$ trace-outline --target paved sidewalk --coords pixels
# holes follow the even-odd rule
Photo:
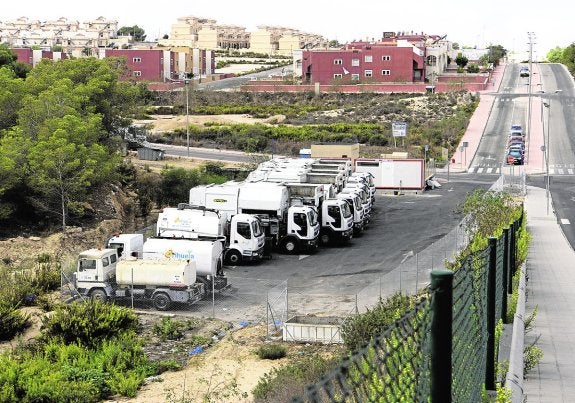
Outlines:
[[[543,350],[544,355],[537,366],[529,372],[524,383],[524,393],[527,402],[575,402],[575,253],[564,236],[551,206],[547,215],[547,201],[545,189],[529,186],[527,190],[525,205],[527,216],[527,226],[532,236],[531,244],[526,264],[527,286],[526,317],[538,306],[538,312],[535,318],[533,328],[525,337],[525,346],[529,345],[540,335],[537,345]]]

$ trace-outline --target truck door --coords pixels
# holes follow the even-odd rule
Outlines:
[[[307,217],[305,213],[295,213],[294,216],[294,224],[298,227],[300,228],[296,230],[296,231],[299,236],[304,238],[306,237],[308,232]]]
[[[237,226],[236,228],[237,236],[233,240],[230,245],[231,248],[236,248],[242,252],[245,250],[251,250],[250,244],[252,237],[250,225],[248,222],[236,222]]]
[[[341,229],[341,212],[339,206],[334,206],[330,205],[327,210],[328,220],[327,224],[334,229]]]

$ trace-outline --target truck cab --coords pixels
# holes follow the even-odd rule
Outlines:
[[[360,197],[356,192],[344,192],[336,194],[336,198],[343,200],[348,204],[353,216],[353,232],[354,236],[359,236],[363,232],[364,228],[364,212]]]
[[[350,240],[353,235],[353,227],[354,223],[353,216],[350,206],[345,200],[339,199],[328,199],[323,202],[320,207],[321,210],[320,219],[321,228],[320,233],[320,242],[325,245],[336,242],[344,243]]]
[[[113,284],[115,280],[116,265],[118,257],[116,249],[90,249],[80,253],[78,258],[75,276],[76,287],[79,294],[106,301],[106,297],[113,294]]]

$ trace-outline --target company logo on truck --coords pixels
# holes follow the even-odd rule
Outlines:
[[[211,200],[216,203],[225,203],[228,201],[225,199],[218,198],[216,199]]]
[[[164,256],[168,259],[194,259],[194,254],[190,251],[187,252],[175,251],[173,249],[169,249],[164,252]]]

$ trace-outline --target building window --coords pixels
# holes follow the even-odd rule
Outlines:
[[[351,80],[354,81],[359,81],[360,77],[360,75],[358,74],[351,74]]]
[[[333,78],[336,79],[340,79],[342,78],[342,74],[341,73],[337,73],[333,75]]]
[[[358,59],[352,59],[351,62],[351,66],[359,66],[360,64],[360,60]]]
[[[364,62],[369,63],[373,61],[373,56],[371,55],[365,55],[364,58]]]
[[[372,77],[373,75],[373,71],[371,70],[365,70],[365,77]]]
[[[382,61],[389,61],[391,60],[391,56],[387,55],[383,55],[385,56],[382,56]]]
[[[380,73],[384,76],[388,76],[392,74],[391,73],[390,70],[382,70],[382,73]]]
[[[142,74],[142,72],[140,71],[134,71],[133,74],[135,77],[140,77]]]
[[[141,63],[142,59],[139,57],[134,57],[132,61],[135,63]]]
[[[334,65],[342,65],[342,59],[334,59]]]

